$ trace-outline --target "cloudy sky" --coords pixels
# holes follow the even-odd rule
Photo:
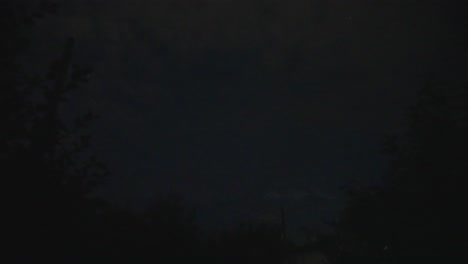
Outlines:
[[[458,62],[463,54],[461,14],[457,14],[457,6],[451,1],[371,0],[197,0],[64,0],[61,12],[40,24],[37,33],[44,40],[37,43],[35,56],[47,57],[61,47],[65,36],[75,36],[77,43],[77,62],[93,66],[94,71],[91,85],[76,95],[67,111],[80,110],[91,106],[100,117],[93,125],[95,149],[112,170],[112,176],[104,190],[106,196],[119,203],[134,207],[142,206],[155,197],[172,192],[182,194],[190,204],[199,209],[203,222],[210,226],[219,226],[247,219],[276,219],[279,215],[279,206],[284,205],[291,225],[298,229],[305,225],[323,229],[326,222],[334,219],[345,201],[345,190],[350,186],[376,184],[388,170],[386,158],[381,152],[381,140],[384,135],[398,133],[404,129],[405,112],[414,99],[415,92],[435,74],[446,75],[459,67]]]

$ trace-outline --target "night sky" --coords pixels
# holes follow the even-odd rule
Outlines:
[[[111,170],[111,177],[102,191],[105,196],[122,205],[139,208],[162,195],[173,193],[182,195],[188,204],[198,209],[204,226],[216,228],[251,219],[273,221],[279,217],[279,207],[284,205],[292,231],[307,227],[325,230],[346,202],[345,191],[351,186],[375,184],[389,171],[388,162],[381,150],[383,137],[404,131],[407,108],[414,102],[416,91],[436,74],[442,76],[452,75],[463,53],[461,16],[452,1],[368,0],[248,0],[132,0],[63,0],[61,12],[38,25],[39,40],[33,56],[48,58],[62,47],[66,36],[75,36],[77,44],[76,63],[90,65],[94,70],[90,85],[76,94],[64,111],[65,115],[91,107],[100,118],[91,125],[95,150]]]

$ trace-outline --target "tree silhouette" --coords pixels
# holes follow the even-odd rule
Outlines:
[[[281,236],[278,230],[259,226],[248,231],[238,230],[231,234],[231,238],[220,243],[209,243],[201,236],[194,214],[177,198],[170,197],[154,203],[144,213],[135,213],[101,201],[94,196],[95,189],[107,175],[106,169],[89,150],[90,136],[83,131],[94,117],[91,113],[86,113],[72,120],[66,120],[59,113],[70,92],[86,84],[90,70],[73,64],[74,42],[72,38],[66,40],[63,51],[46,67],[46,71],[35,76],[26,70],[23,54],[30,47],[34,47],[34,40],[29,37],[37,20],[55,10],[55,6],[45,3],[40,6],[38,12],[26,2],[3,1],[1,8],[0,25],[5,42],[0,42],[1,63],[0,90],[0,119],[2,126],[0,133],[0,173],[8,200],[3,212],[4,220],[3,226],[14,235],[5,238],[18,254],[12,259],[20,263],[46,260],[50,262],[71,263],[104,262],[151,263],[159,262],[176,263],[200,260],[214,263],[218,260],[231,261],[235,259],[251,262],[278,261],[271,252],[281,253]]]
[[[23,67],[21,60],[23,52],[35,43],[28,36],[38,18],[54,10],[55,6],[45,2],[38,7],[38,11],[22,2],[13,3],[2,1],[2,34],[5,40],[0,48],[2,55],[1,72],[0,80],[2,89],[0,98],[2,129],[0,133],[0,162],[3,185],[9,195],[5,218],[9,229],[15,234],[10,244],[22,250],[25,258],[42,256],[50,259],[54,256],[72,254],[72,250],[78,250],[77,245],[85,241],[84,234],[89,234],[95,212],[97,200],[92,197],[94,189],[106,174],[106,169],[87,149],[90,137],[81,131],[93,117],[90,113],[77,117],[73,125],[66,125],[59,111],[65,100],[68,93],[86,83],[89,70],[73,64],[72,60],[74,41],[71,37],[67,40],[62,54],[50,64],[44,77],[38,76],[31,77]]]
[[[280,226],[263,223],[243,223],[238,227],[223,234],[217,244],[216,249],[217,254],[215,263],[282,263],[292,247],[292,245],[286,241],[282,235],[282,231]]]
[[[151,247],[153,258],[171,263],[178,263],[195,260],[202,257],[201,246],[201,234],[196,219],[195,211],[186,206],[179,196],[169,196],[152,203],[144,212],[143,217],[148,228],[148,232],[151,236]]]
[[[468,171],[465,152],[468,146],[466,134],[468,126],[468,91],[466,83],[460,82],[445,84],[433,82],[422,90],[418,98],[418,102],[412,110],[409,131],[398,144],[392,144],[398,148],[392,148],[394,157],[393,172],[382,189],[357,191],[353,194],[349,205],[338,226],[338,239],[343,257],[340,263],[427,263],[442,262],[448,257],[463,258],[463,244],[467,236],[466,221],[466,203],[467,199],[465,179]]]

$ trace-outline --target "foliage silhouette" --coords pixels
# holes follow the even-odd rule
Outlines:
[[[338,226],[337,245],[334,254],[339,257],[336,263],[432,263],[444,261],[448,256],[460,259],[464,258],[462,245],[466,239],[466,204],[467,199],[465,179],[468,171],[465,152],[468,146],[466,134],[468,126],[467,104],[468,100],[467,84],[462,82],[432,82],[422,90],[418,97],[418,102],[412,110],[409,129],[405,136],[391,148],[394,159],[393,170],[385,187],[373,190],[364,190],[353,193],[349,205]]]
[[[0,97],[2,129],[0,133],[0,164],[5,188],[10,193],[6,216],[10,231],[15,234],[10,245],[22,250],[24,259],[42,257],[62,259],[78,249],[77,245],[84,240],[82,230],[89,229],[96,210],[99,201],[92,196],[95,188],[107,173],[106,168],[94,157],[89,155],[87,150],[88,136],[82,132],[82,126],[91,121],[92,115],[86,114],[77,118],[76,126],[66,126],[59,113],[60,107],[68,93],[86,82],[88,71],[72,63],[73,47],[74,41],[70,38],[65,45],[63,54],[51,64],[45,77],[31,77],[22,65],[22,55],[27,48],[34,45],[34,41],[27,37],[37,19],[55,9],[55,5],[43,2],[36,11],[24,2],[11,3],[7,1],[2,3],[2,19],[1,24],[4,40],[0,49],[2,56],[0,80],[2,86]]]
[[[217,249],[217,263],[282,263],[291,250],[293,245],[282,236],[281,226],[263,223],[244,223],[237,228],[224,233],[218,242]]]

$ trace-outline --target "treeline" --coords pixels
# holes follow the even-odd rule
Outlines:
[[[60,108],[70,92],[86,85],[90,70],[74,63],[74,39],[66,40],[63,48],[49,64],[44,66],[44,73],[32,76],[25,71],[21,57],[27,48],[34,45],[34,41],[28,38],[35,22],[57,10],[55,5],[44,1],[36,10],[21,4],[27,2],[2,1],[1,6],[0,27],[3,41],[1,43],[0,110],[0,161],[3,192],[6,196],[3,211],[4,240],[13,258],[12,262],[44,261],[66,263],[104,263],[114,261],[133,263],[178,263],[190,261],[202,261],[206,263],[282,263],[298,249],[283,237],[281,227],[257,224],[230,231],[216,239],[208,238],[200,231],[193,212],[176,199],[161,200],[141,213],[130,212],[101,201],[95,194],[96,188],[109,176],[106,168],[89,149],[90,135],[86,134],[86,127],[94,117],[90,112],[66,122],[60,116]],[[350,196],[350,202],[336,226],[335,235],[323,237],[314,244],[314,249],[323,252],[332,263],[442,263],[449,259],[463,260],[467,236],[467,202],[466,182],[468,162],[466,152],[468,148],[467,82],[443,80],[432,82],[422,90],[408,120],[409,128],[405,134],[391,139],[386,144],[386,150],[393,159],[392,171],[382,187],[355,191]]]
[[[466,153],[468,146],[468,84],[464,75],[457,80],[439,78],[435,77],[422,89],[408,119],[408,129],[406,133],[387,141],[386,151],[393,159],[392,169],[383,187],[356,191],[351,194],[350,202],[339,223],[338,222],[334,257],[336,263],[441,263],[453,258],[459,261],[467,260],[465,253],[468,235],[467,229],[468,195],[467,191],[468,161]]]

